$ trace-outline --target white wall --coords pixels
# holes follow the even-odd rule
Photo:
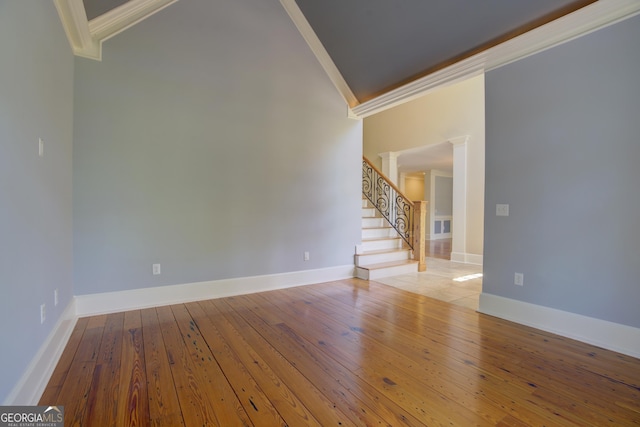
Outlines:
[[[314,269],[353,264],[354,247],[360,240],[362,123],[346,118],[348,109],[281,5],[277,1],[245,0],[194,0],[178,2],[105,43],[102,63],[76,58],[74,137],[74,224],[75,284],[79,295]],[[162,275],[152,276],[152,263],[161,263]],[[311,261],[303,262],[303,251],[310,251]]]
[[[466,253],[473,255],[483,255],[484,217],[484,145],[485,141],[484,106],[484,76],[478,76],[457,84],[436,90],[412,101],[364,119],[364,155],[380,168],[381,163],[378,153],[402,151],[413,148],[441,143],[453,138],[469,135],[467,156],[468,162],[467,183]]]
[[[73,57],[52,1],[22,1],[0,0],[0,287],[2,294],[0,301],[0,403],[6,399],[70,302],[73,294],[72,273],[72,165],[73,73]],[[40,325],[40,304],[46,304],[46,321]],[[44,157],[38,157],[38,138],[44,139]],[[59,304],[54,306],[54,292],[59,291]]]

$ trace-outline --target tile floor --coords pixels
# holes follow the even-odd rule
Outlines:
[[[482,277],[477,277],[462,281],[456,281],[452,279],[482,273],[482,266],[452,262],[448,260],[428,257],[426,259],[427,267],[426,271],[378,279],[376,281],[405,290],[466,307],[474,310],[478,310],[479,298],[482,288]]]

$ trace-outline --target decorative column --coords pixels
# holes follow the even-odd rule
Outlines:
[[[408,175],[404,172],[400,172],[399,177],[399,182],[398,186],[400,190],[401,193],[405,194],[406,186],[406,175]]]
[[[394,185],[398,186],[398,179],[397,160],[398,154],[395,152],[387,152],[379,154],[382,160],[382,172]]]
[[[418,271],[422,272],[426,270],[425,253],[426,255],[426,223],[427,201],[414,201],[414,219],[413,242],[413,259],[418,261]]]
[[[451,261],[467,263],[466,244],[467,201],[467,143],[470,136],[463,136],[449,140],[453,147],[453,178],[452,237]]]

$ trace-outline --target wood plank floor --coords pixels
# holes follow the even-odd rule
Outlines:
[[[426,249],[426,256],[434,258],[438,258],[443,259],[450,260],[451,258],[452,238],[447,238],[449,239],[426,240],[425,251]]]
[[[640,425],[640,360],[480,314],[473,311],[374,282],[354,279],[277,291],[105,315],[80,319],[41,399],[40,405],[64,405],[66,426],[353,426],[439,426],[568,426]]]

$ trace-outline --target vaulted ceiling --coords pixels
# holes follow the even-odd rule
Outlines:
[[[640,11],[640,2],[635,0],[339,0],[279,0],[355,114],[364,117],[382,106],[388,107],[392,102],[387,94],[393,94],[393,99],[412,96],[416,91],[458,78],[460,74],[468,74],[507,62],[565,40]],[[74,52],[78,55],[100,60],[102,42],[178,0],[54,0]],[[522,38],[536,33],[521,46],[490,55],[485,52],[493,52],[513,40]],[[548,26],[577,14],[581,15],[568,25],[576,30],[556,26],[549,30],[549,37],[544,34]],[[453,67],[453,71],[442,77],[440,72]]]
[[[390,90],[526,31],[594,2],[596,0],[445,0],[296,0],[297,4],[356,97],[362,103]]]

